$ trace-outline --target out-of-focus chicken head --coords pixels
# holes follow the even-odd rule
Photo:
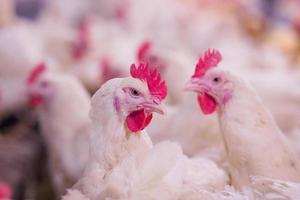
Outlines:
[[[218,106],[222,106],[227,103],[227,101],[231,98],[233,90],[233,85],[231,81],[226,77],[231,77],[226,72],[216,68],[218,64],[222,59],[220,52],[216,50],[207,50],[204,55],[205,56],[200,57],[198,64],[196,66],[195,72],[191,79],[185,87],[185,90],[192,91],[196,92],[199,95],[197,99],[203,113],[208,114],[215,112]]]
[[[40,63],[34,68],[32,70],[30,74],[27,79],[27,83],[29,98],[29,105],[35,107],[42,105],[46,103],[53,98],[55,91],[53,84],[51,84],[49,80],[48,80],[42,76],[47,69],[45,63]]]
[[[149,42],[151,41],[145,40],[139,47],[137,53],[137,60],[141,63],[149,63],[150,66],[155,67],[159,70],[158,71],[162,72],[164,71],[166,67],[166,63],[163,58],[155,53],[153,49],[153,43]]]

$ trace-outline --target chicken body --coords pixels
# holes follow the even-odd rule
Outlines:
[[[75,183],[81,175],[88,159],[89,152],[88,141],[91,129],[91,126],[88,117],[89,104],[90,100],[87,92],[79,82],[78,80],[71,76],[67,75],[59,75],[54,73],[44,72],[35,82],[29,85],[29,92],[31,96],[40,95],[43,99],[43,104],[37,106],[37,110],[38,118],[41,124],[42,132],[46,142],[49,151],[50,167],[54,184],[58,195],[62,194],[67,187],[69,187]]]
[[[278,127],[269,111],[266,108],[254,90],[244,81],[238,78],[233,75],[229,75],[234,85],[234,91],[232,97],[224,107],[220,109],[219,114],[220,125],[223,136],[229,162],[231,166],[232,184],[237,187],[240,188],[250,183],[250,176],[263,176],[285,180],[294,181],[300,181],[300,172],[299,174],[300,165],[299,160],[289,145],[286,138]]]
[[[64,199],[72,199],[76,189],[88,199],[103,199],[107,198],[126,199],[185,199],[184,197],[191,193],[196,193],[201,189],[206,189],[210,188],[215,189],[222,188],[227,182],[227,175],[211,161],[207,159],[192,160],[187,158],[182,152],[181,148],[176,143],[164,142],[153,146],[148,134],[144,131],[133,133],[127,129],[116,110],[113,101],[116,90],[124,84],[128,82],[134,85],[141,85],[140,81],[133,80],[130,78],[113,79],[104,84],[96,93],[92,99],[92,108],[90,114],[95,132],[92,136],[91,143],[91,156],[83,176],[74,187],[75,191],[71,189]]]

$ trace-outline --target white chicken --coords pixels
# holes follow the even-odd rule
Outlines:
[[[190,196],[197,196],[201,189],[221,189],[227,184],[228,178],[225,172],[217,167],[213,162],[207,159],[188,159],[182,152],[178,144],[169,142],[163,142],[153,146],[151,140],[147,134],[143,129],[151,122],[153,112],[162,113],[160,102],[166,97],[167,91],[164,83],[155,71],[149,72],[149,67],[142,64],[137,68],[133,64],[131,67],[131,77],[114,79],[107,82],[95,93],[92,99],[92,107],[90,113],[90,117],[95,131],[91,138],[90,144],[91,150],[90,158],[83,176],[74,187],[62,199],[105,199],[109,198],[116,199],[185,199]]]
[[[74,184],[81,176],[88,159],[89,152],[88,141],[91,130],[91,126],[88,117],[88,111],[90,107],[90,98],[87,92],[83,87],[78,80],[71,76],[67,75],[51,73],[46,71],[45,64],[42,63],[33,69],[27,80],[28,93],[30,105],[36,108],[38,119],[40,121],[42,132],[46,142],[49,151],[50,165],[50,169],[56,191],[60,196],[66,188]]]
[[[240,36],[232,36],[226,38],[230,41],[222,40],[216,40],[213,44],[220,47],[224,50],[224,66],[240,75],[247,74],[247,77],[258,93],[271,111],[279,127],[288,135],[292,135],[294,129],[299,128],[299,112],[293,111],[300,109],[300,93],[291,86],[299,84],[299,74],[290,71],[285,68],[289,65],[285,56],[276,50],[264,47],[264,48],[257,47],[248,40],[244,39]],[[218,162],[224,160],[222,154],[215,152],[222,152],[221,140],[222,140],[216,115],[206,117],[202,114],[198,112],[194,103],[195,99],[190,95],[180,93],[179,91],[182,87],[177,83],[182,82],[182,77],[178,79],[176,75],[180,71],[184,78],[183,70],[173,69],[171,65],[166,80],[168,85],[168,77],[172,78],[176,81],[170,82],[170,95],[174,90],[175,95],[180,97],[182,101],[168,109],[165,116],[155,118],[147,130],[155,143],[167,139],[178,141],[182,145],[184,152],[190,155],[206,154],[208,156]],[[153,53],[147,56],[162,63],[162,59],[156,59],[161,57],[160,54],[157,55]],[[186,65],[187,71],[191,70]],[[198,136],[203,139],[197,140]],[[177,61],[174,57],[173,61]],[[182,134],[183,130],[186,134]]]
[[[278,127],[269,111],[268,111],[255,91],[247,82],[235,75],[227,71],[216,68],[222,57],[218,51],[206,51],[205,55],[200,59],[191,80],[186,87],[187,90],[195,91],[198,95],[198,102],[204,114],[210,114],[218,111],[220,125],[222,136],[230,167],[230,172],[232,179],[232,183],[236,188],[241,189],[250,185],[250,181],[251,176],[263,176],[276,179],[299,182],[300,180],[300,172],[299,174],[300,164],[298,158],[285,137]]]
[[[279,50],[273,47],[266,45],[259,45],[249,38],[246,37],[237,31],[235,32],[210,42],[209,44],[214,47],[220,49],[220,51],[224,52],[224,66],[239,75],[243,75],[247,74],[247,78],[252,85],[256,90],[272,113],[279,127],[287,134],[297,127],[299,127],[299,113],[291,111],[300,109],[299,103],[300,99],[300,96],[298,92],[294,90],[293,85],[298,85],[300,74],[295,71],[291,71],[292,65],[288,57]],[[283,104],[287,105],[278,110],[278,107],[283,105]]]

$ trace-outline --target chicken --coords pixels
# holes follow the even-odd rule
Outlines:
[[[95,133],[92,134],[90,143],[91,151],[90,158],[83,176],[76,184],[62,199],[107,199],[107,198],[118,199],[187,199],[184,197],[197,195],[200,189],[220,189],[227,184],[228,178],[224,171],[218,168],[215,163],[205,158],[201,159],[188,159],[182,152],[181,148],[178,144],[166,141],[153,146],[151,140],[148,135],[143,129],[147,127],[151,121],[153,112],[163,113],[160,103],[167,96],[167,90],[164,81],[160,80],[160,75],[155,71],[149,72],[149,66],[142,64],[138,67],[131,65],[131,77],[112,79],[108,81],[96,92],[92,98],[90,115]]]
[[[224,50],[224,67],[228,67],[231,70],[240,75],[247,74],[247,77],[272,113],[280,129],[288,136],[293,135],[293,130],[299,127],[299,112],[293,112],[299,109],[300,93],[294,90],[292,86],[299,84],[299,74],[292,72],[285,67],[290,65],[287,58],[281,53],[273,49],[265,47],[261,48],[255,47],[251,42],[238,37],[232,38],[227,36],[228,41],[221,41],[217,40],[214,44]],[[172,94],[172,87],[176,96],[181,96],[182,101],[171,107],[167,111],[165,116],[155,118],[147,130],[155,143],[167,139],[178,141],[182,146],[185,153],[189,155],[206,155],[223,165],[225,160],[224,156],[218,152],[223,152],[222,140],[216,114],[206,117],[197,110],[196,105],[192,103],[194,100],[193,96],[178,92],[178,88],[183,86],[173,87],[183,80],[172,81],[177,84],[170,84],[170,94]],[[172,77],[173,73],[171,69],[166,78],[167,85],[168,83],[168,77]],[[239,57],[235,55],[242,51]],[[160,57],[152,53],[152,56]],[[203,139],[197,140],[198,136]],[[178,74],[184,76],[182,72]],[[180,134],[184,131],[186,134]],[[190,120],[182,120],[186,118]]]
[[[213,46],[223,52],[224,58],[225,58],[223,62],[224,66],[230,68],[231,71],[242,76],[247,73],[247,78],[251,84],[253,86],[272,113],[278,125],[284,133],[289,134],[294,127],[299,127],[299,113],[292,111],[299,109],[300,94],[293,89],[292,85],[296,85],[299,84],[299,80],[300,74],[295,70],[291,70],[295,65],[291,63],[289,57],[277,48],[272,47],[271,45],[265,44],[258,45],[253,41],[241,34],[231,34],[211,42],[209,46]],[[284,104],[288,106],[282,106]],[[235,55],[239,54],[238,57]]]
[[[230,172],[232,179],[232,183],[236,188],[241,189],[249,185],[251,176],[259,176],[296,182],[300,181],[300,172],[299,174],[300,164],[298,158],[288,142],[285,136],[278,127],[269,111],[268,111],[255,91],[248,83],[239,77],[225,70],[222,70],[216,67],[222,58],[218,51],[212,51],[208,50],[203,57],[200,58],[191,81],[187,84],[186,89],[196,92],[198,96],[197,99],[203,113],[207,115],[217,111],[224,144],[230,166]]]
[[[66,188],[74,184],[81,175],[87,161],[89,152],[88,143],[91,127],[88,117],[88,112],[90,105],[90,98],[87,92],[83,87],[78,80],[71,76],[62,74],[58,74],[47,72],[45,64],[41,63],[33,69],[28,77],[27,82],[29,101],[30,105],[36,109],[38,119],[41,125],[42,133],[45,139],[49,154],[51,175],[58,195],[62,194]]]

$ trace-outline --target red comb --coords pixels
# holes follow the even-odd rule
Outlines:
[[[151,42],[147,41],[144,41],[139,48],[137,54],[138,61],[141,63],[143,62],[146,56],[146,55],[150,49],[152,45]]]
[[[213,67],[216,67],[218,64],[222,59],[222,57],[219,51],[214,49],[212,50],[208,49],[204,54],[204,56],[200,57],[200,58],[197,65],[193,76],[192,76],[193,78],[196,77],[200,78],[203,77],[207,70],[208,70]]]
[[[165,84],[165,81],[161,80],[160,74],[158,73],[156,69],[155,69],[151,71],[149,70],[149,66],[148,64],[144,65],[145,64],[140,64],[138,68],[134,65],[136,64],[132,64],[130,69],[130,73],[133,78],[137,78],[141,80],[146,81],[151,94],[152,95],[157,97],[161,100],[162,100],[166,97],[167,93],[167,88]]]
[[[41,62],[43,63],[39,63],[36,67],[35,66],[32,70],[30,74],[27,79],[27,84],[30,84],[34,82],[39,76],[41,74],[45,71],[46,71],[46,66],[44,62]]]

